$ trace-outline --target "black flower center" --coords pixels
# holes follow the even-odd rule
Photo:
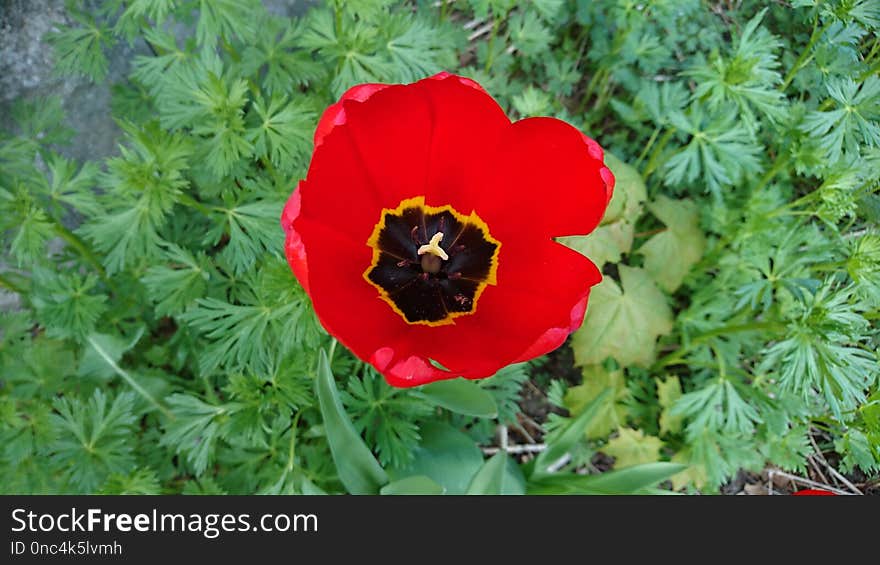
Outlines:
[[[380,296],[410,324],[440,325],[452,323],[454,318],[474,312],[480,295],[486,286],[495,282],[500,242],[492,238],[485,223],[474,212],[469,216],[462,215],[449,206],[437,207],[425,206],[423,196],[405,200],[394,210],[385,209],[368,243],[374,250],[372,263],[363,276],[379,290]]]

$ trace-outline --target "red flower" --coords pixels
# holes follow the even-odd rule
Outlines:
[[[394,386],[411,386],[458,376],[477,378],[490,376],[506,365],[540,356],[558,347],[582,323],[590,290],[602,277],[590,260],[554,241],[552,237],[590,233],[601,220],[613,189],[614,177],[604,165],[600,145],[564,122],[550,118],[528,118],[512,124],[497,103],[473,80],[445,73],[407,85],[364,84],[352,88],[324,112],[315,133],[315,149],[307,176],[292,194],[280,219],[286,234],[286,254],[294,273],[310,296],[322,325],[360,358],[371,363]]]
[[[812,496],[833,496],[836,494],[828,490],[817,489],[804,489],[791,493],[794,495],[798,495],[805,496],[803,495]]]

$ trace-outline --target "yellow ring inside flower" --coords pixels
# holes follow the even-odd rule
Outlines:
[[[364,279],[378,290],[379,296],[408,323],[435,326],[453,324],[455,318],[474,313],[480,296],[488,285],[495,285],[501,243],[490,235],[488,225],[474,212],[466,216],[448,205],[438,207],[426,205],[424,195],[403,200],[395,209],[383,209],[380,218],[367,242],[373,251],[371,264],[363,274]]]

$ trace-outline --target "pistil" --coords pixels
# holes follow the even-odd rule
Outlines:
[[[446,252],[439,245],[444,236],[443,232],[437,232],[430,240],[428,244],[423,245],[419,247],[417,254],[421,256],[421,264],[422,270],[426,273],[437,274],[441,269],[443,260],[448,260],[449,258]]]

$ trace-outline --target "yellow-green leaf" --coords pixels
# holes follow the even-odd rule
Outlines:
[[[644,181],[636,169],[624,163],[612,153],[605,152],[605,163],[615,176],[615,186],[613,196],[603,220],[603,224],[611,223],[622,219],[634,224],[642,212],[642,206],[647,197],[646,187]]]
[[[626,422],[626,408],[623,402],[629,397],[629,392],[626,386],[622,369],[611,372],[604,369],[602,365],[593,365],[583,368],[583,384],[571,387],[567,390],[563,400],[564,405],[572,415],[576,416],[605,390],[611,390],[612,394],[606,396],[604,401],[596,408],[596,413],[584,430],[586,437],[590,439],[603,438]]]
[[[584,324],[573,336],[572,343],[576,365],[584,366],[600,363],[609,356],[614,358],[622,365],[637,365],[646,366],[655,360],[655,343],[658,336],[670,332],[672,328],[672,313],[663,294],[643,269],[619,265],[622,286],[608,276],[592,290]]]
[[[622,255],[629,252],[632,246],[634,235],[633,224],[621,219],[608,224],[602,225],[589,235],[585,236],[569,236],[558,238],[558,241],[586,256],[600,269],[607,263],[615,263],[621,260]]]
[[[615,470],[640,464],[657,462],[660,458],[660,453],[663,443],[659,438],[645,434],[640,430],[621,428],[617,437],[609,441],[602,451],[615,458]]]
[[[682,391],[678,376],[669,376],[664,380],[656,382],[659,405],[663,408],[659,419],[660,427],[660,434],[675,433],[681,430],[683,416],[670,414],[670,409],[677,399],[682,396]]]
[[[665,230],[653,236],[639,248],[639,252],[645,256],[645,269],[664,290],[671,292],[679,287],[690,270],[701,258],[705,248],[705,238],[699,227],[698,209],[695,203],[689,200],[675,200],[661,195],[653,202],[648,204],[648,209],[667,226]]]
[[[616,179],[614,193],[601,224],[594,232],[586,236],[574,236],[560,237],[558,241],[590,258],[601,269],[606,262],[618,262],[622,255],[630,251],[633,243],[634,224],[642,212],[642,207],[646,197],[645,184],[636,170],[622,162],[611,153],[606,153],[605,162],[614,174]]]
[[[671,459],[672,462],[680,463],[688,465],[686,469],[672,476],[671,480],[674,490],[679,490],[687,486],[692,486],[698,489],[703,487],[706,484],[708,477],[706,472],[702,465],[691,462],[688,450],[682,450],[674,455]]]

